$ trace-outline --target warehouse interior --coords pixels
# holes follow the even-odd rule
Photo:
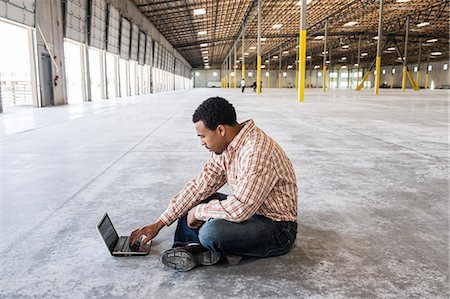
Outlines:
[[[449,160],[449,25],[450,2],[446,0],[99,0],[0,0],[0,99],[0,298],[261,298],[446,298],[450,297],[449,250]],[[157,219],[177,192],[196,176],[211,154],[203,148],[192,124],[192,113],[206,98],[218,96],[227,99],[235,106],[239,123],[250,119],[283,147],[295,169],[298,187],[298,235],[292,250],[284,256],[263,259],[245,258],[236,265],[225,262],[180,273],[161,264],[159,255],[172,246],[175,224],[163,229],[153,241],[149,255],[141,257],[111,257],[95,227],[106,211],[122,236]],[[242,92],[240,80],[244,79],[246,88]],[[226,185],[221,191],[231,192]]]

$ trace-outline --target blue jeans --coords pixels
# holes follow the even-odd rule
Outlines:
[[[174,247],[181,246],[191,243],[199,243],[207,249],[213,251],[229,254],[258,257],[268,257],[286,254],[291,248],[296,238],[297,226],[297,222],[277,222],[260,215],[255,215],[245,221],[240,223],[236,223],[221,219],[210,219],[204,223],[200,229],[192,229],[187,226],[187,216],[182,217],[178,221],[174,239]],[[213,199],[225,200],[227,196],[216,192],[201,203],[205,203]]]

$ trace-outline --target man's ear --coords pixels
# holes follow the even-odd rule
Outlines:
[[[217,129],[220,135],[223,137],[225,136],[226,129],[224,125],[218,125]]]

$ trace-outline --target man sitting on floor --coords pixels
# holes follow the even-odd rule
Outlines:
[[[193,116],[194,125],[202,145],[213,153],[196,179],[188,183],[170,202],[168,207],[156,222],[133,231],[130,240],[131,245],[140,236],[145,235],[144,243],[153,239],[164,226],[169,226],[178,219],[173,248],[166,251],[161,255],[161,262],[167,266],[183,271],[188,271],[198,265],[213,265],[219,261],[221,254],[239,256],[268,257],[282,255],[288,253],[296,238],[297,228],[297,194],[298,190],[293,166],[281,147],[250,120],[240,123],[236,122],[236,113],[233,105],[221,97],[214,97],[206,100],[197,108]],[[231,194],[227,195],[216,193],[226,183],[230,184]]]

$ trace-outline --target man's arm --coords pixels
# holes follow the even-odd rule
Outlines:
[[[205,199],[223,186],[227,180],[225,171],[221,166],[220,156],[214,156],[207,162],[196,179],[190,182],[177,194],[173,197],[168,207],[159,218],[163,222],[168,226],[178,219],[188,213],[188,211],[201,201]]]
[[[196,179],[186,185],[183,190],[178,193],[171,201],[165,212],[161,215],[157,221],[151,224],[135,230],[131,233],[130,244],[133,244],[140,236],[145,235],[144,244],[154,238],[164,226],[168,226],[177,219],[180,218],[190,210],[195,204],[204,199],[222,187],[226,181],[226,173],[220,166],[219,161],[213,157],[206,163],[201,172]]]

